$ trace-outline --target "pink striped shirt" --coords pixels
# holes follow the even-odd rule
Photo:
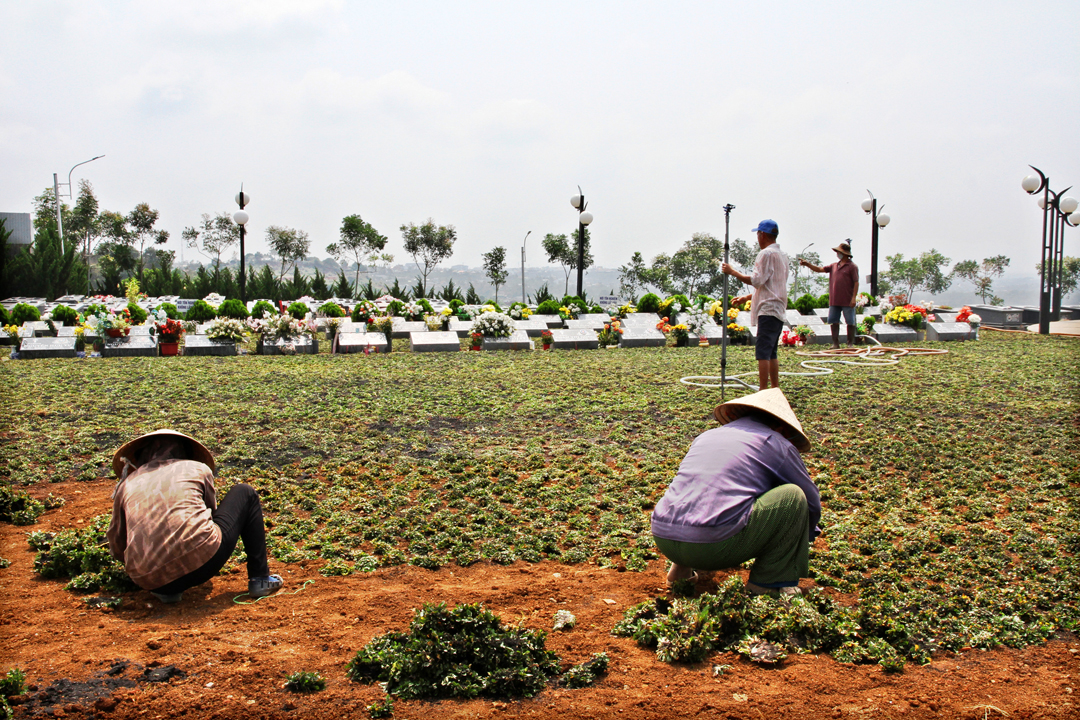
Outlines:
[[[774,242],[760,252],[757,256],[751,276],[751,284],[755,289],[752,299],[751,310],[751,325],[757,326],[759,316],[764,315],[775,317],[782,321],[786,319],[787,301],[787,279],[789,267],[789,258],[780,249],[779,244]]]

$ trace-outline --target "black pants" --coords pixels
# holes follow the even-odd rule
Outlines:
[[[238,539],[242,540],[247,557],[247,572],[249,578],[269,576],[264,525],[260,499],[256,491],[248,484],[239,484],[231,488],[212,515],[212,521],[221,528],[221,544],[216,554],[201,567],[184,576],[152,591],[164,595],[177,594],[214,578],[231,556],[236,546]]]

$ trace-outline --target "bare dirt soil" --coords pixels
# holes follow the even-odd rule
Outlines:
[[[285,565],[271,560],[271,570],[285,576],[289,592],[251,605],[236,604],[233,598],[247,588],[242,571],[188,591],[180,605],[163,605],[146,592],[128,593],[119,609],[91,607],[59,581],[42,580],[32,571],[33,553],[25,542],[26,530],[80,527],[110,508],[111,482],[52,484],[46,489],[69,500],[64,507],[47,513],[31,529],[0,524],[0,556],[13,561],[0,575],[0,672],[13,666],[25,669],[32,689],[14,700],[17,717],[140,718],[320,718],[367,717],[366,707],[384,697],[378,686],[353,684],[344,675],[345,662],[376,634],[405,629],[417,607],[426,602],[481,602],[508,623],[550,630],[554,611],[568,608],[579,620],[573,631],[549,633],[547,644],[568,665],[607,651],[611,670],[596,686],[579,690],[550,689],[530,700],[395,702],[394,717],[433,720],[474,717],[725,718],[1080,718],[1080,644],[1074,635],[1024,650],[971,651],[944,655],[923,667],[909,665],[903,674],[885,674],[880,667],[838,663],[827,656],[793,655],[778,668],[761,668],[730,654],[718,654],[699,665],[667,665],[629,639],[611,637],[610,630],[627,607],[657,595],[664,583],[661,561],[654,561],[645,574],[552,563],[450,567],[432,571],[406,565],[343,578],[325,578],[316,571],[321,563]],[[301,696],[282,689],[285,675],[298,670],[317,671],[327,679],[326,691]],[[713,665],[733,666],[714,678]],[[709,591],[714,582],[704,579],[698,590]]]

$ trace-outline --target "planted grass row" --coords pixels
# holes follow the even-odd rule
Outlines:
[[[271,553],[281,561],[321,560],[324,573],[344,575],[408,561],[421,566],[548,559],[641,570],[654,555],[647,513],[669,483],[690,441],[709,426],[718,391],[683,387],[678,377],[718,373],[719,349],[687,348],[605,352],[372,356],[368,358],[192,358],[182,366],[137,359],[88,364],[49,362],[18,364],[9,447],[0,469],[13,484],[97,478],[117,445],[134,434],[166,425],[192,432],[216,452],[223,486],[244,480],[258,487],[267,512]],[[1077,625],[1078,476],[1076,406],[1079,355],[1072,340],[988,333],[977,343],[948,343],[946,356],[906,358],[892,369],[845,369],[824,378],[784,378],[785,394],[816,443],[806,462],[822,490],[824,535],[812,550],[811,570],[818,584],[858,596],[859,625],[868,637],[889,637],[899,655],[918,660],[937,650],[1028,644]],[[730,350],[729,367],[734,373],[753,366],[752,348]],[[784,352],[780,369],[798,371],[798,356]]]

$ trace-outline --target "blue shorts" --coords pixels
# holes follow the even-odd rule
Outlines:
[[[755,353],[756,360],[777,360],[777,350],[778,342],[784,326],[781,320],[773,316],[761,315],[758,319]]]
[[[856,325],[854,307],[848,306],[840,306],[830,305],[827,324],[839,324],[840,320],[842,314],[846,324],[850,326]]]

